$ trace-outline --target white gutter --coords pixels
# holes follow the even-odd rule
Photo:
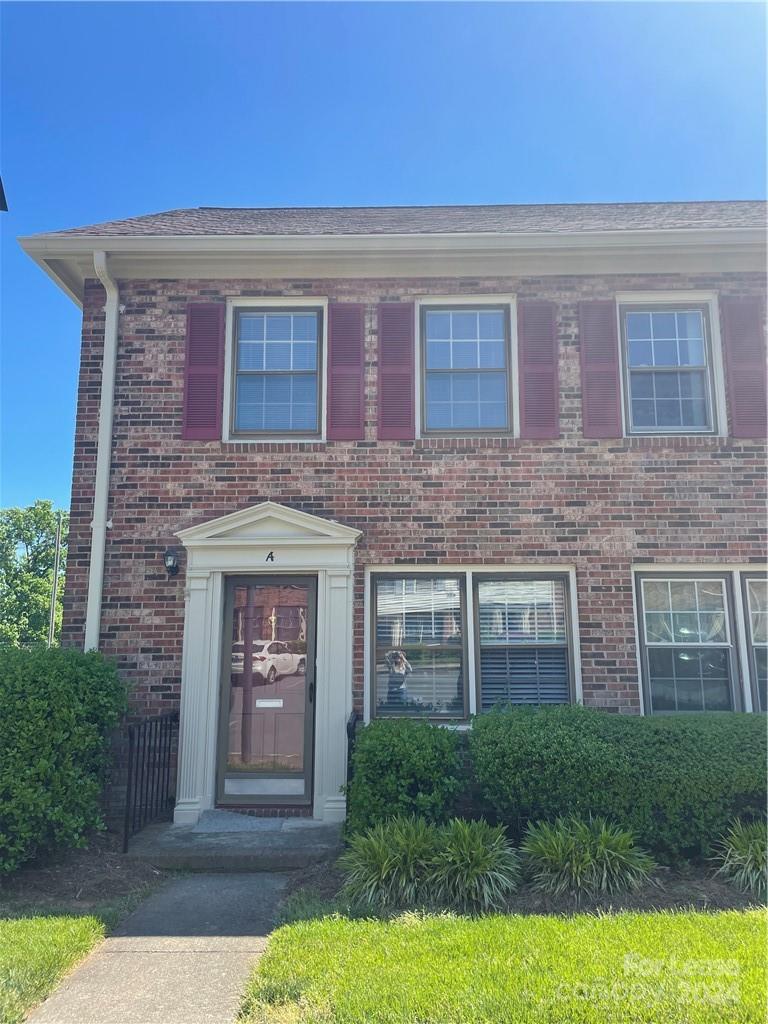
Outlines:
[[[106,292],[102,372],[97,449],[97,458],[94,491],[91,545],[84,644],[84,650],[98,649],[99,643],[105,554],[106,532],[112,524],[107,517],[108,511],[115,381],[119,314],[119,287],[109,274],[106,251],[95,251],[93,255],[94,269]]]

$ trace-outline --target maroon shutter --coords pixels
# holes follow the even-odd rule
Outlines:
[[[187,322],[184,405],[182,438],[194,440],[212,440],[221,439],[221,427],[223,396],[225,313],[224,303],[190,303],[187,307]]]
[[[729,398],[732,436],[744,438],[765,438],[768,428],[766,382],[766,362],[764,328],[764,310],[760,298],[723,298],[721,302],[723,326],[723,339]]]
[[[559,437],[559,402],[558,349],[554,303],[537,301],[523,301],[518,304],[518,356],[520,387],[520,437],[525,438],[535,438],[546,439]]]
[[[614,301],[588,301],[580,303],[579,310],[583,432],[585,437],[598,438],[614,438],[622,436],[621,407],[621,382],[616,310]]]
[[[414,397],[415,388],[414,369],[414,303],[380,303],[378,309],[378,435],[380,439],[393,440],[415,438]]]
[[[364,350],[364,308],[363,304],[336,303],[329,305],[328,341],[329,345],[328,364],[328,400],[327,437],[331,440],[355,440],[364,439],[364,371],[365,367]]]

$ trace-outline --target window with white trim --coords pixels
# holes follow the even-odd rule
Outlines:
[[[633,305],[621,304],[620,312],[625,410],[627,432],[633,434],[715,433],[717,429],[715,407],[712,348],[708,306],[695,304]]]
[[[424,433],[506,433],[512,430],[511,402],[510,315],[508,306],[479,305],[475,306],[423,306],[421,311],[422,419]]]
[[[744,575],[743,579],[745,608],[745,615],[749,656],[749,669],[752,682],[753,706],[756,711],[768,711],[768,579],[765,575],[755,576]]]
[[[568,703],[573,699],[573,663],[567,574],[493,574],[477,572],[470,574],[470,603],[465,592],[466,574],[376,574],[372,576],[372,709],[375,717],[401,716],[461,720],[469,715],[469,691],[475,693],[478,713],[503,704],[534,705]],[[475,660],[470,662],[467,639],[471,632],[475,642]]]
[[[246,437],[275,435],[312,437],[320,434],[320,360],[322,329],[322,310],[306,307],[291,309],[243,307],[234,310],[234,350],[232,392],[232,435]]]
[[[738,676],[733,635],[729,576],[716,574],[696,575],[692,574],[664,576],[650,574],[637,576],[643,682],[648,714],[684,711],[727,711],[739,708]]]
[[[489,579],[475,577],[475,603],[477,626],[478,670],[478,711],[487,711],[500,704],[540,705],[569,703],[571,699],[571,674],[567,608],[567,580],[564,576],[542,579],[521,576]]]

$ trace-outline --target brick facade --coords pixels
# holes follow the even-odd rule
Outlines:
[[[765,292],[762,274],[729,274],[463,279],[268,281],[120,281],[121,303],[109,513],[113,525],[107,535],[101,647],[117,659],[131,685],[133,709],[146,715],[178,707],[184,610],[184,564],[178,576],[167,578],[161,556],[178,529],[270,499],[363,530],[357,549],[354,632],[355,704],[362,706],[364,569],[367,565],[561,563],[577,567],[584,702],[632,714],[640,710],[630,564],[671,560],[722,564],[765,561],[765,445],[716,437],[645,438],[597,441],[582,436],[577,303],[584,298],[611,299],[619,291],[703,290],[741,297]],[[214,300],[235,296],[317,296],[366,303],[366,441],[255,444],[182,441],[181,432],[186,303],[195,299]],[[556,302],[559,345],[561,439],[554,441],[448,438],[390,442],[376,441],[376,302],[444,294],[510,294]],[[64,626],[65,643],[83,642],[95,463],[105,297],[100,283],[88,281],[85,294]]]

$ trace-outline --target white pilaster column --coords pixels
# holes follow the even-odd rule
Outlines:
[[[346,723],[352,707],[352,569],[335,569],[326,571],[322,593],[323,598],[318,606],[323,645],[322,657],[318,658],[318,680],[316,714],[316,733],[314,817],[327,821],[343,821],[346,813],[346,801],[341,789],[346,780]]]
[[[175,824],[196,824],[204,806],[207,786],[206,741],[210,726],[209,715],[209,654],[208,647],[210,615],[209,604],[210,572],[188,572],[185,595],[185,624],[183,648],[177,795],[174,817]]]

